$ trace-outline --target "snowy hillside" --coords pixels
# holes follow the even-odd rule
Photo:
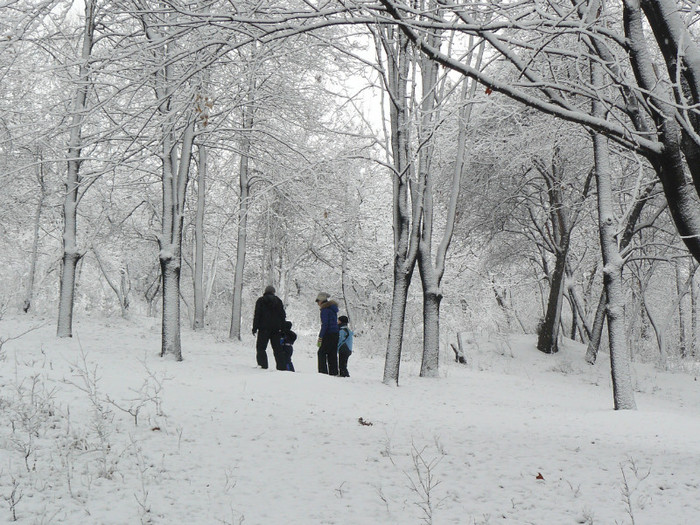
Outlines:
[[[349,366],[351,379],[316,374],[314,336],[302,334],[294,350],[295,373],[256,369],[251,335],[240,344],[189,331],[183,332],[183,363],[159,358],[159,323],[156,319],[76,322],[73,340],[55,339],[53,321],[10,317],[0,321],[0,341],[45,322],[44,326],[3,344],[0,378],[0,522],[28,524],[421,524],[558,524],[581,523],[696,524],[700,513],[700,386],[693,374],[661,372],[650,366],[635,365],[638,411],[614,412],[606,354],[593,368],[582,362],[583,348],[571,342],[558,356],[537,353],[532,336],[484,337],[469,348],[470,361],[465,367],[444,356],[439,380],[416,378],[419,363],[403,362],[400,388],[382,385],[383,351],[358,338]]]

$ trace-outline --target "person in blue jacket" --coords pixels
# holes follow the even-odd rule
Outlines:
[[[281,351],[281,355],[284,361],[283,365],[285,370],[294,372],[295,370],[291,359],[293,354],[293,345],[297,338],[297,334],[292,329],[292,322],[288,321],[285,321],[280,334],[281,336],[280,341]]]
[[[318,338],[318,371],[321,373],[338,376],[338,337],[339,329],[337,321],[338,306],[336,302],[329,300],[330,295],[325,292],[321,292],[317,295],[316,302],[320,309],[321,327]]]
[[[349,321],[348,317],[343,315],[338,317],[339,333],[338,347],[339,361],[339,375],[342,377],[350,377],[347,367],[348,360],[352,352],[353,342],[353,331],[347,326]]]

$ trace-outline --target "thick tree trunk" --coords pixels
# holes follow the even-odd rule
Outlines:
[[[440,305],[442,296],[438,288],[430,285],[435,280],[428,277],[426,280],[426,274],[431,272],[433,268],[426,268],[421,262],[422,257],[419,256],[418,264],[421,275],[423,287],[423,350],[420,377],[438,377],[439,367],[439,321]],[[431,266],[430,260],[427,266]]]
[[[403,268],[399,265],[395,264],[394,275],[394,282],[392,300],[390,321],[383,379],[384,384],[391,385],[398,385],[404,326],[404,320],[405,316],[408,292],[412,276],[414,264],[407,268]]]
[[[544,320],[538,335],[537,348],[541,351],[549,354],[558,352],[558,341],[565,282],[565,276],[566,260],[568,249],[568,240],[566,246],[562,246],[560,251],[557,252],[555,265],[551,280],[550,291],[547,304],[547,309]]]
[[[66,186],[63,207],[64,228],[63,233],[63,251],[57,329],[57,337],[72,337],[72,324],[76,278],[76,266],[81,256],[77,246],[77,212],[79,196],[82,143],[82,127],[85,117],[89,84],[89,62],[94,41],[95,15],[96,0],[88,0],[85,4],[85,24],[77,87],[73,102],[68,151]]]
[[[74,247],[64,239],[64,254],[62,259],[59,302],[57,333],[57,337],[72,337],[72,322],[74,298],[76,269],[79,260],[81,256],[76,252]]]
[[[204,327],[205,308],[204,285],[204,233],[205,197],[207,169],[207,154],[206,147],[201,144],[198,147],[197,207],[195,221],[195,251],[194,274],[194,316],[193,329],[198,330]]]
[[[180,155],[178,160],[177,145],[170,141],[172,135],[166,131],[163,148],[164,152],[163,165],[163,214],[159,258],[161,267],[163,308],[161,356],[171,355],[178,361],[182,360],[180,329],[180,280],[183,224],[186,189],[188,180],[194,135],[194,123],[190,122],[186,127],[180,143]]]
[[[163,291],[162,296],[162,340],[161,357],[168,355],[172,356],[178,361],[182,361],[180,326],[180,269],[179,252],[171,257],[162,254],[160,259]]]

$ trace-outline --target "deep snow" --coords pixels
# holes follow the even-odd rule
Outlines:
[[[482,334],[469,348],[466,367],[444,355],[439,379],[417,378],[420,362],[402,362],[400,388],[382,385],[383,350],[359,337],[349,364],[351,378],[328,377],[315,373],[315,334],[301,334],[294,353],[295,373],[256,369],[252,336],[239,343],[183,329],[183,363],[160,358],[159,324],[158,319],[82,320],[74,324],[74,339],[56,339],[54,321],[3,345],[0,369],[0,487],[0,522],[31,524],[228,524],[556,524],[579,523],[694,524],[700,521],[700,394],[694,374],[662,372],[649,365],[634,364],[638,411],[614,412],[607,355],[593,367],[583,363],[584,347],[568,341],[558,355],[548,356],[534,350],[535,337]],[[42,323],[40,319],[8,316],[0,322],[0,341]]]

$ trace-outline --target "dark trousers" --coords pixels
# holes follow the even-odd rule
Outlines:
[[[293,372],[295,371],[294,366],[292,362],[293,348],[291,345],[282,345],[280,352],[284,362],[282,369]]]
[[[347,350],[339,350],[339,375],[342,377],[350,377],[347,367],[348,360],[351,354],[351,352]]]
[[[257,364],[266,370],[268,367],[268,359],[266,349],[269,341],[272,347],[277,370],[285,370],[285,365],[284,360],[281,354],[280,334],[278,330],[259,329],[257,333],[256,352],[256,356]]]
[[[322,339],[321,346],[318,351],[318,371],[321,373],[337,376],[338,374],[338,354],[337,350],[339,334],[337,333],[332,333],[330,334],[326,334]]]

